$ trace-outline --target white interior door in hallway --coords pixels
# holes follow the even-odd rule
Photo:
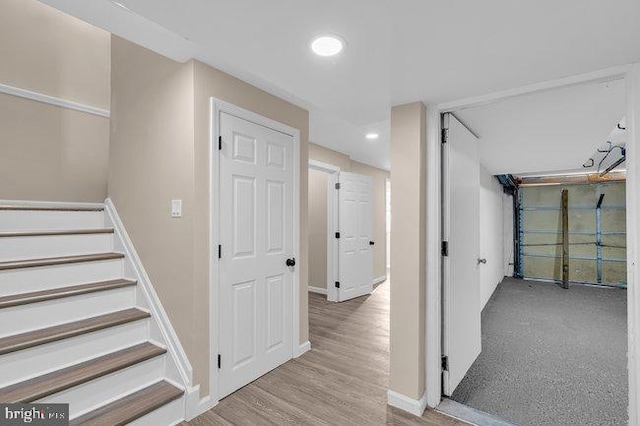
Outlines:
[[[373,208],[372,195],[373,179],[368,176],[345,172],[339,172],[339,179],[340,186],[338,207],[339,227],[340,238],[338,239],[339,251],[339,274],[338,301],[343,301],[371,293],[373,289]]]
[[[296,263],[293,257],[294,221],[293,212],[294,170],[293,137],[223,112],[220,115],[220,133],[222,140],[220,155],[220,231],[221,257],[219,265],[220,277],[219,353],[221,357],[219,375],[219,397],[222,398],[290,359],[293,355],[292,317],[293,271]]]
[[[443,128],[447,130],[447,139],[443,146],[443,239],[448,242],[448,256],[443,257],[444,282],[443,291],[443,355],[447,357],[448,367],[443,374],[444,395],[450,396],[463,378],[481,351],[481,311],[479,243],[479,210],[480,172],[478,138],[451,114],[444,114]]]

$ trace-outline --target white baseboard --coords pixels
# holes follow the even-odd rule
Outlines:
[[[300,344],[297,350],[296,354],[294,354],[294,358],[296,358],[302,355],[311,349],[311,345],[310,341],[303,342],[305,343]]]
[[[194,388],[195,392],[187,394],[186,403],[186,420],[188,421],[192,420],[202,414],[211,409],[217,405],[217,401],[212,398],[210,394],[201,399],[199,397],[199,385]]]
[[[374,279],[372,283],[375,285],[383,282],[387,280],[388,277],[385,275],[383,276],[381,276]]]
[[[388,405],[390,405],[419,417],[423,414],[427,406],[427,393],[425,392],[419,400],[413,399],[392,390],[388,390]]]
[[[309,285],[311,286],[308,286],[308,291],[314,293],[326,295],[327,293],[327,292],[326,288],[319,287],[313,286]]]

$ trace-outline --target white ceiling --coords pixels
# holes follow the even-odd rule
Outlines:
[[[454,114],[480,137],[481,163],[493,174],[518,174],[560,171],[582,170],[582,166],[600,146],[604,148],[614,129],[624,116],[626,107],[624,79],[610,82],[586,84],[513,98],[484,106],[461,110]],[[616,132],[616,138],[620,139],[621,135]]]
[[[312,142],[350,152],[356,159],[380,166],[388,165],[388,152],[363,143],[363,131],[387,121],[390,105],[419,100],[429,103],[440,103],[634,62],[640,60],[640,0],[539,0],[535,1],[493,0],[404,0],[400,2],[377,0],[326,0],[319,2],[275,0],[121,0],[134,14],[118,8],[107,0],[41,0],[48,4],[175,59],[182,60],[194,57],[309,109],[312,113]],[[313,57],[307,45],[316,34],[337,33],[347,40],[347,48],[335,59]],[[342,120],[343,133],[319,125],[331,120],[314,116],[319,112]],[[388,138],[379,142],[388,146]]]

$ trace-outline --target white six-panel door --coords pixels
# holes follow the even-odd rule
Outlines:
[[[373,270],[373,220],[372,188],[373,182],[371,177],[345,172],[340,172],[339,177],[340,186],[339,193],[339,230],[340,234],[339,243],[339,278],[338,301],[344,301],[372,292]]]
[[[222,398],[290,359],[293,354],[292,318],[293,268],[285,264],[293,255],[293,198],[294,178],[293,137],[223,112],[220,116],[220,133],[223,141],[220,155],[220,241],[222,249],[219,263],[220,279],[219,295],[220,299],[219,345],[221,360],[219,375],[219,397]]]
[[[444,258],[443,319],[443,352],[448,358],[448,370],[443,373],[444,394],[450,396],[463,378],[481,351],[481,310],[479,258],[479,158],[478,139],[461,123],[452,114],[447,114],[448,128],[448,138],[443,150],[443,204],[444,238],[449,242],[449,256]]]

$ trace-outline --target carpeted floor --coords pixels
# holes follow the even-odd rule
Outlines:
[[[628,404],[626,290],[574,285],[567,291],[553,284],[504,278],[482,313],[482,352],[452,396],[453,400],[521,425],[626,425]]]

